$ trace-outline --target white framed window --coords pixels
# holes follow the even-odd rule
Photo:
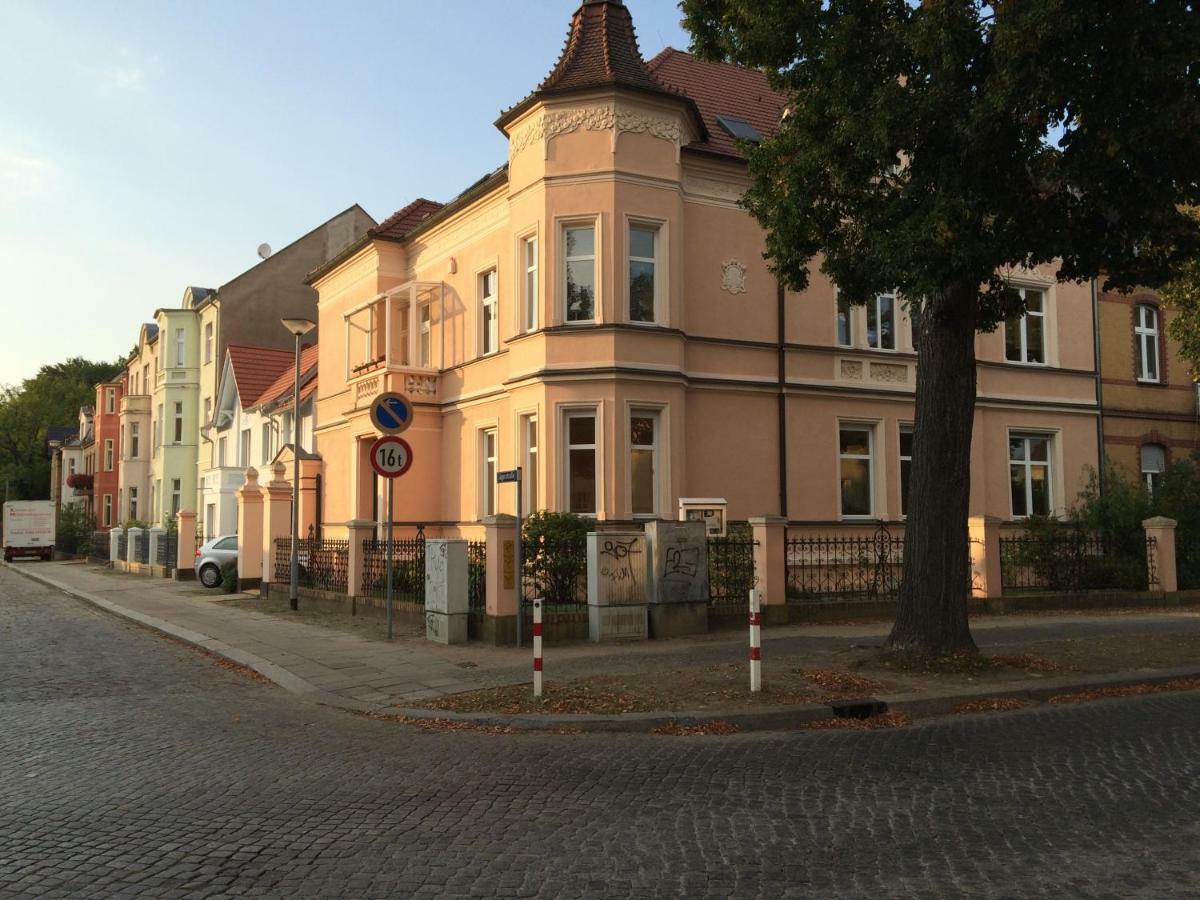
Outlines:
[[[566,475],[567,511],[578,514],[593,515],[597,512],[598,500],[598,482],[597,469],[598,465],[597,416],[595,409],[568,411],[564,417],[564,428],[566,440]]]
[[[164,435],[164,427],[163,423],[164,417],[164,405],[160,403],[158,406],[158,417],[155,426],[155,447],[162,446]]]
[[[590,223],[565,225],[563,229],[565,302],[565,320],[569,323],[587,323],[595,321],[597,297],[596,226]]]
[[[874,511],[873,458],[874,427],[868,424],[852,423],[839,423],[839,456],[840,510],[843,518],[870,518]]]
[[[206,397],[204,401],[204,413],[203,422],[205,426],[211,425],[212,419],[212,398],[208,398]]]
[[[839,347],[853,347],[853,318],[852,314],[853,308],[848,299],[843,296],[839,292],[836,299],[836,342]]]
[[[181,444],[183,441],[183,402],[174,402],[174,415],[173,444]]]
[[[216,505],[211,503],[206,505],[205,521],[203,529],[206,539],[211,540],[217,536],[216,531],[217,520],[216,509]]]
[[[497,506],[496,502],[497,492],[496,476],[497,468],[497,432],[495,428],[481,430],[480,435],[481,488],[481,517],[496,515]]]
[[[67,460],[67,466],[68,476],[76,474],[76,461],[73,457]]]
[[[538,477],[539,479],[538,460],[539,443],[538,438],[538,417],[534,414],[521,416],[520,425],[522,472],[522,488],[524,492],[523,503],[525,513],[538,512],[539,506]]]
[[[252,434],[250,428],[245,428],[240,431],[239,458],[238,466],[242,468],[248,467],[251,462],[251,446]]]
[[[1135,345],[1137,381],[1156,383],[1160,381],[1159,349],[1159,314],[1156,308],[1148,304],[1138,304],[1135,308]]]
[[[111,493],[103,495],[102,516],[102,523],[104,527],[110,527],[113,523],[112,513],[113,511],[113,502]]]
[[[114,414],[116,410],[116,388],[106,388],[105,393],[105,408],[106,414]]]
[[[223,468],[227,466],[228,446],[228,440],[227,436],[223,436],[218,439],[217,446],[218,467]]]
[[[481,341],[480,346],[482,355],[494,354],[498,349],[497,290],[497,272],[495,268],[481,274],[479,278],[479,286],[481,310]]]
[[[264,466],[270,463],[272,456],[273,429],[271,421],[262,422],[261,433],[261,441],[262,445],[261,456],[261,462]]]
[[[899,449],[901,504],[901,515],[907,517],[909,510],[909,488],[911,480],[913,437],[913,425],[901,425],[899,432]]]
[[[104,441],[104,471],[109,472],[113,471],[114,463],[114,442],[111,438]]]
[[[142,378],[142,389],[144,394],[148,394],[151,392],[150,387],[150,381],[149,364],[145,364],[143,367]]]
[[[881,350],[896,350],[897,319],[896,296],[890,293],[884,293],[876,296],[867,306],[867,334],[869,348]]]
[[[1051,450],[1052,436],[1045,434],[1011,433],[1009,437],[1009,454],[1012,512],[1014,518],[1050,515],[1052,509],[1051,496]]]
[[[425,303],[418,306],[418,355],[417,366],[424,368],[431,368],[432,352],[432,307],[430,303]]]
[[[537,330],[539,319],[538,310],[539,267],[538,254],[539,241],[535,234],[521,240],[520,245],[522,281],[521,285],[522,307],[521,329],[527,332]]]
[[[172,490],[171,497],[171,505],[170,509],[172,518],[176,516],[182,507],[181,506],[182,494],[181,479],[172,479],[171,486]]]
[[[175,367],[183,367],[185,364],[185,340],[184,336],[185,332],[183,328],[177,328],[175,331]]]
[[[1163,475],[1166,470],[1166,448],[1160,444],[1143,444],[1140,449],[1140,465],[1143,482],[1148,493],[1154,494],[1160,485]]]
[[[1014,297],[1018,297],[1024,302],[1026,310],[1024,316],[1008,318],[1005,323],[1005,352],[1007,361],[1028,364],[1046,364],[1045,292],[1041,290],[1030,288],[1009,288],[1008,293]]]
[[[135,459],[140,458],[140,423],[133,421],[130,425],[130,458]]]
[[[129,506],[128,511],[128,518],[131,520],[136,520],[138,516],[138,488],[130,485],[129,489],[128,502]]]
[[[658,513],[658,482],[659,460],[658,447],[659,415],[657,410],[634,408],[630,414],[630,451],[631,507],[634,516],[652,516]]]
[[[655,323],[659,320],[658,311],[658,251],[660,226],[634,222],[628,228],[628,287],[629,321],[643,323]]]
[[[214,343],[214,324],[210,322],[205,324],[204,333],[205,357],[205,363],[211,363],[213,359]]]

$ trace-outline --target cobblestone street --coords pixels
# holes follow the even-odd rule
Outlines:
[[[222,668],[212,660],[0,568],[0,896],[495,896],[499,897],[660,896],[1195,896],[1200,890],[1200,694],[1192,693],[932,721],[898,731],[761,734],[720,738],[605,735],[507,735],[420,731],[319,706]]]

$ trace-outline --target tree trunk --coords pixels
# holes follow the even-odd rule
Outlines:
[[[971,446],[976,395],[975,337],[977,320],[977,288],[955,288],[928,300],[922,313],[919,342],[913,454],[910,476],[904,564],[895,624],[888,641],[888,648],[934,655],[976,650],[968,625],[969,562],[968,521]]]

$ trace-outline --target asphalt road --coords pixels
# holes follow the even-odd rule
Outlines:
[[[220,668],[209,659],[0,569],[0,897],[425,896],[573,897],[1000,896],[1197,896],[1200,885],[1200,694],[1182,694],[933,722],[892,732],[763,734],[729,737],[494,735],[418,731],[315,706]]]

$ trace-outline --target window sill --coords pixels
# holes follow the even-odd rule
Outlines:
[[[1051,364],[1047,362],[1027,361],[1023,361],[1011,360],[1006,358],[1005,361],[1008,365],[1030,368],[1051,368]]]

